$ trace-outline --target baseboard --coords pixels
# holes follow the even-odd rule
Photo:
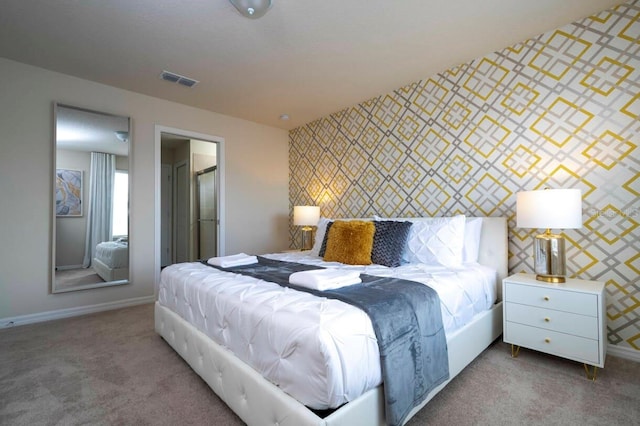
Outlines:
[[[631,348],[623,347],[622,346],[609,344],[607,347],[607,355],[615,356],[638,362],[640,363],[640,351]]]
[[[54,268],[58,271],[61,271],[77,269],[82,269],[83,267],[83,265],[81,264],[79,265],[72,265],[56,266],[56,268]]]
[[[155,302],[155,296],[146,296],[142,297],[134,298],[99,304],[76,307],[44,312],[13,317],[0,318],[0,329],[5,328],[47,321],[100,312]]]

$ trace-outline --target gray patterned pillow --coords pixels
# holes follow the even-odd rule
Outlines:
[[[412,222],[406,221],[388,221],[374,221],[375,227],[375,231],[372,251],[371,256],[372,263],[392,267],[396,267],[400,266],[403,252],[405,248]]]
[[[326,251],[327,241],[329,233],[329,231],[333,223],[333,221],[331,221],[327,223],[325,232],[321,246],[318,254],[320,257],[324,257]]]

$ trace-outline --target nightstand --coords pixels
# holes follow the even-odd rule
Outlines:
[[[551,284],[536,280],[534,274],[515,274],[504,279],[502,284],[503,304],[503,341],[512,345],[512,356],[517,357],[521,346],[583,363],[589,380],[596,380],[597,367],[604,368],[606,349],[605,297],[603,282],[591,281],[567,278],[565,283]]]

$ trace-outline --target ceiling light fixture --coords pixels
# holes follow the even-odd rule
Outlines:
[[[129,133],[126,131],[115,131],[114,133],[118,140],[119,140],[122,142],[127,143],[129,139]]]
[[[251,19],[257,19],[263,16],[270,8],[272,4],[272,0],[229,0],[232,5],[244,16]]]

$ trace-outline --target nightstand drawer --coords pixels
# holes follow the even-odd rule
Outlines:
[[[512,322],[544,329],[578,336],[596,340],[598,339],[598,318],[594,316],[588,316],[525,305],[507,302],[505,306],[505,317],[506,321]]]
[[[505,287],[506,293],[504,296],[505,301],[551,309],[596,317],[598,309],[597,298],[595,294],[582,293],[573,291],[568,291],[555,288],[551,285],[547,287],[539,287],[512,283],[508,283]]]
[[[515,345],[522,346],[543,352],[555,355],[562,356],[566,358],[599,366],[603,365],[599,357],[599,352],[598,341],[581,337],[566,334],[524,325],[510,322],[507,322],[504,332],[504,341]]]

